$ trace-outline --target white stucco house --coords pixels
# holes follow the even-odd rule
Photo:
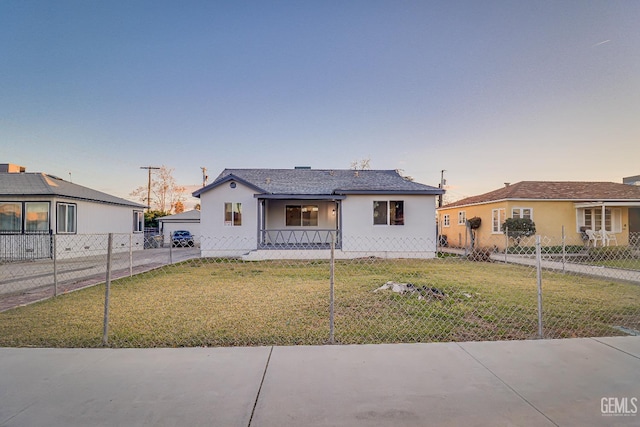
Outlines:
[[[111,233],[119,233],[129,236],[113,247],[117,250],[144,249],[144,218],[143,211],[147,206],[72,183],[44,173],[27,173],[24,167],[8,164],[0,164],[0,260],[7,261],[49,258],[53,258],[54,236],[56,243],[56,254],[58,258],[86,256],[106,253],[106,234]]]
[[[202,256],[242,256],[248,259],[287,257],[286,251],[296,250],[295,257],[325,257],[333,238],[337,257],[379,256],[384,257],[434,257],[436,249],[435,200],[444,190],[406,179],[394,170],[322,170],[305,167],[292,169],[226,169],[210,184],[194,192],[193,196],[201,199],[201,244]]]
[[[171,241],[171,236],[174,231],[183,230],[187,230],[193,235],[196,246],[198,246],[200,242],[201,231],[200,230],[200,211],[196,209],[158,218],[159,228],[160,233],[162,234],[165,245],[169,244]]]

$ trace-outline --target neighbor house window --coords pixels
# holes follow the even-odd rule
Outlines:
[[[404,225],[404,201],[373,201],[373,221],[374,225]]]
[[[22,203],[12,202],[0,202],[0,232],[9,232],[22,233]]]
[[[224,223],[227,226],[242,226],[242,214],[241,203],[234,203],[226,202],[224,205],[224,216],[225,214]]]
[[[57,233],[76,233],[76,204],[62,203],[57,203]]]
[[[49,202],[25,202],[25,232],[42,232],[49,231]]]
[[[459,211],[458,214],[458,225],[466,225],[466,211]]]
[[[134,211],[133,214],[133,231],[136,232],[144,232],[144,213],[141,211]]]
[[[526,219],[533,220],[533,213],[532,215],[533,210],[530,208],[513,208],[512,211],[512,218],[517,219]]]
[[[443,217],[443,226],[445,227],[449,227],[450,225],[450,215],[448,214],[444,214]]]
[[[592,209],[584,209],[583,218],[583,223],[586,228],[598,231],[602,228],[602,208],[594,208]],[[621,232],[621,209],[611,209],[607,208],[605,211],[605,230],[609,232]]]
[[[286,226],[318,226],[318,215],[319,209],[318,205],[286,205],[285,222]]]
[[[493,209],[492,212],[492,233],[501,233],[501,227],[504,222],[505,222],[506,218],[505,209]]]

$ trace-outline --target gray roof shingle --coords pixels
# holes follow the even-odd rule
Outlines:
[[[235,178],[253,186],[258,193],[268,195],[329,195],[391,193],[418,194],[438,195],[444,192],[438,188],[407,180],[394,170],[334,170],[312,169],[225,169],[216,179],[213,183],[195,192],[194,197],[227,181],[231,178]]]
[[[83,200],[118,205],[144,208],[147,206],[114,196],[76,184],[42,173],[0,173],[0,196],[56,196],[79,200]]]

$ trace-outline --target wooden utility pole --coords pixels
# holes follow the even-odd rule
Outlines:
[[[144,167],[140,167],[140,169],[147,169],[148,171],[148,189],[147,206],[147,210],[151,210],[150,202],[151,182],[151,174],[152,170],[157,170],[161,167],[145,166]]]
[[[202,177],[203,181],[202,186],[205,187],[207,183],[208,177],[207,172],[207,168],[205,167],[200,167],[202,171]]]

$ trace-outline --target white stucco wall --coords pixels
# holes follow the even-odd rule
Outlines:
[[[258,201],[254,197],[254,191],[240,183],[236,183],[235,189],[230,186],[231,182],[224,183],[200,195],[201,203],[201,211],[200,228],[202,236],[201,241],[202,256],[230,256],[241,255],[251,250],[255,250],[257,246],[258,215]],[[225,225],[224,216],[224,203],[242,203],[242,225],[238,226]]]
[[[134,222],[134,211],[142,211],[142,208],[135,208],[127,206],[110,205],[96,202],[80,201],[61,198],[56,198],[52,204],[51,225],[55,233],[57,231],[56,216],[57,211],[56,206],[57,202],[71,203],[76,205],[77,225],[77,232],[73,234],[56,234],[57,255],[61,258],[83,256],[101,255],[106,253],[108,233],[114,233],[113,246],[113,252],[125,252],[131,250],[144,250],[144,234],[140,232],[133,232]]]
[[[342,203],[342,251],[347,252],[353,251],[378,252],[385,253],[389,252],[402,253],[409,257],[411,253],[424,252],[434,255],[436,248],[435,196],[413,195],[395,195],[349,195]],[[404,225],[373,225],[373,205],[374,201],[404,201]]]

